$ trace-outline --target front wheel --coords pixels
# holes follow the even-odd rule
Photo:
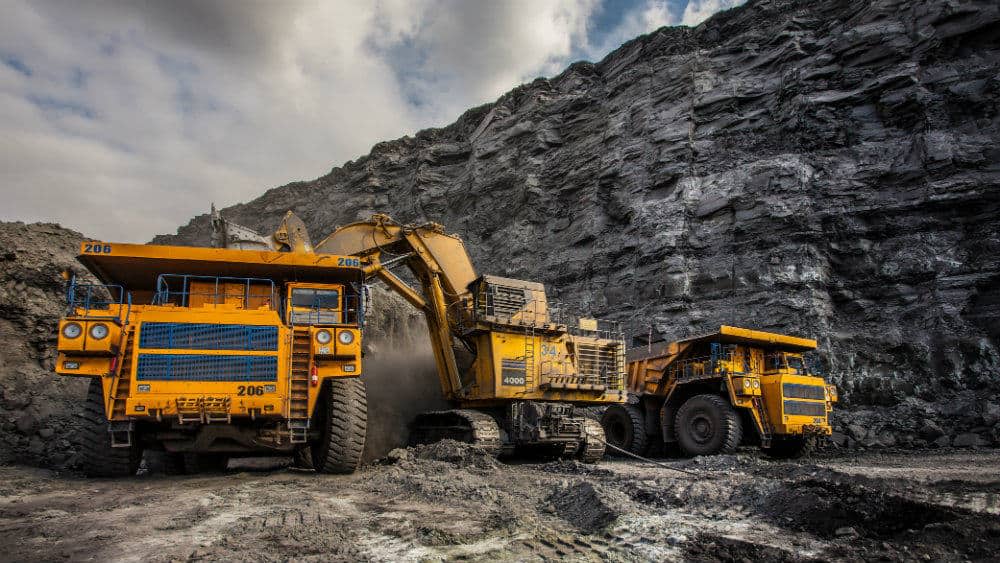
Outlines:
[[[130,447],[112,447],[112,435],[109,431],[109,423],[105,411],[103,389],[100,378],[93,378],[90,384],[82,412],[79,436],[83,470],[86,475],[92,477],[123,477],[135,475],[141,462],[142,452],[137,443],[137,437],[133,435]]]
[[[710,455],[734,452],[741,442],[742,436],[742,424],[738,414],[729,402],[720,396],[712,394],[703,394],[690,397],[678,410],[675,420],[675,435],[681,450],[686,456]]]
[[[361,379],[343,379],[337,378],[329,381],[325,404],[318,406],[317,422],[322,434],[318,442],[312,446],[312,463],[316,471],[323,473],[348,474],[354,472],[360,465],[365,444],[367,420],[367,404],[365,384]]]

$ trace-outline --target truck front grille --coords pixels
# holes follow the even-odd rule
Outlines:
[[[826,416],[826,408],[825,403],[820,403],[803,401],[785,400],[783,404],[784,415],[792,415],[811,416],[815,417]]]
[[[785,398],[809,399],[818,400],[825,400],[825,388],[821,386],[803,384],[785,383],[782,386],[782,393]]]
[[[278,351],[278,326],[246,325],[196,323],[144,322],[140,328],[140,348],[151,349],[229,350],[266,351]]]
[[[160,380],[165,381],[229,381],[240,382],[277,381],[277,356],[209,355],[175,354],[140,354],[138,359],[136,379],[140,381]]]

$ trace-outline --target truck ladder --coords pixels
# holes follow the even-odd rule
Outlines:
[[[524,374],[525,380],[525,389],[529,390],[534,388],[535,363],[535,327],[533,323],[525,328],[524,354],[525,370]]]
[[[289,376],[289,392],[288,396],[289,404],[288,420],[292,443],[305,442],[306,438],[305,433],[308,428],[308,409],[310,347],[310,332],[308,327],[295,327],[293,331],[292,354],[292,361]]]
[[[126,417],[126,401],[129,396],[131,380],[131,375],[133,364],[134,328],[126,326],[125,343],[124,349],[120,358],[120,366],[111,389],[112,409],[111,420],[124,420]]]
[[[762,434],[761,437],[761,446],[765,448],[770,447],[773,434],[773,431],[764,402],[761,397],[753,397],[752,402],[755,410],[760,418]]]

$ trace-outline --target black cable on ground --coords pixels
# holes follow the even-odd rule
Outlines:
[[[678,468],[643,457],[601,440],[604,445],[620,452],[626,455],[647,463],[662,467],[671,470],[683,473],[697,477],[705,477],[702,474]]]

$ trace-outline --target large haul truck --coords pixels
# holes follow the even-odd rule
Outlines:
[[[818,437],[831,434],[829,415],[838,391],[807,366],[802,354],[816,349],[816,340],[722,325],[718,331],[671,342],[648,343],[627,351],[629,403],[610,406],[601,418],[609,444],[638,455],[660,445],[688,456],[730,453],[742,444],[756,444],[773,457],[800,457],[812,449]]]
[[[423,413],[411,424],[411,441],[421,443],[448,438],[476,444],[497,455],[508,455],[520,450],[597,462],[605,452],[604,434],[599,423],[586,415],[585,408],[625,402],[625,342],[619,326],[595,319],[567,317],[549,305],[542,283],[477,274],[461,239],[436,224],[404,225],[382,214],[337,229],[313,249],[316,255],[355,256],[363,265],[365,277],[381,280],[425,315],[444,397],[456,407],[451,410]],[[272,244],[286,235],[261,236],[216,216],[217,239],[228,245]],[[400,269],[408,271],[416,287],[398,274]],[[289,214],[285,222],[297,223]]]
[[[271,247],[254,250],[156,246],[89,241],[82,244],[78,259],[101,283],[97,285],[71,283],[68,290],[68,312],[59,324],[57,374],[91,379],[85,402],[81,444],[84,471],[91,476],[135,475],[143,450],[161,450],[167,472],[185,472],[224,467],[231,456],[299,455],[321,472],[349,473],[359,465],[365,440],[367,413],[361,354],[365,301],[363,267],[357,257],[278,251]]]

